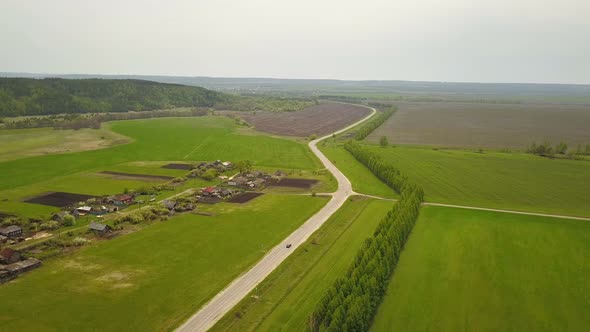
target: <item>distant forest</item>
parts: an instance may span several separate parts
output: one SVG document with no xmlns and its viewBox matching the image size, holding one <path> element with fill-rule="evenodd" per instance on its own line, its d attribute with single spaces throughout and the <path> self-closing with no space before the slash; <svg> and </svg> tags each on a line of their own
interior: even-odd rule
<svg viewBox="0 0 590 332">
<path fill-rule="evenodd" d="M 72 80 L 52 78 L 43 79 L 13 78 L 0 78 L 0 116 L 21 116 L 82 113 L 94 113 L 140 111 L 146 111 L 176 107 L 212 107 L 219 102 L 227 102 L 232 97 L 225 94 L 197 87 L 138 80 L 92 79 L 80 79 Z"/>
</svg>

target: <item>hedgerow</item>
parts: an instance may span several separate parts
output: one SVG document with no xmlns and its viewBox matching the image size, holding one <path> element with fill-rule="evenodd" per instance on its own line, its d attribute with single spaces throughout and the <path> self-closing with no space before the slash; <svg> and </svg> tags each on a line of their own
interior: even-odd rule
<svg viewBox="0 0 590 332">
<path fill-rule="evenodd" d="M 381 178 L 395 190 L 401 193 L 399 200 L 381 221 L 372 237 L 367 239 L 359 250 L 354 260 L 343 277 L 338 278 L 326 292 L 315 308 L 308 321 L 309 327 L 312 331 L 368 331 L 373 318 L 387 288 L 388 283 L 397 263 L 405 243 L 415 225 L 424 196 L 422 189 L 415 185 L 408 183 L 406 178 L 394 167 L 380 159 L 376 154 L 354 142 L 348 142 L 347 148 L 359 161 L 366 165 L 376 175 Z"/>
</svg>

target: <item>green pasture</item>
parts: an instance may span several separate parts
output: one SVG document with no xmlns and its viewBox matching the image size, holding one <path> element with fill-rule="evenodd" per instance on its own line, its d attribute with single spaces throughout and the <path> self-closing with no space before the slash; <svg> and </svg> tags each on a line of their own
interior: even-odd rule
<svg viewBox="0 0 590 332">
<path fill-rule="evenodd" d="M 414 183 L 418 184 L 424 189 L 426 201 L 453 204 L 569 215 L 590 216 L 590 192 L 588 184 L 590 183 L 590 162 L 584 161 L 551 159 L 527 154 L 490 152 L 481 153 L 464 150 L 436 149 L 407 147 L 383 147 L 371 146 L 373 150 L 379 152 L 385 159 L 393 164 Z"/>
<path fill-rule="evenodd" d="M 392 206 L 393 202 L 354 197 L 339 210 L 304 244 L 286 260 L 248 296 L 225 316 L 211 331 L 305 331 L 308 317 L 328 286 L 348 268 L 362 242 L 371 235 L 380 220 Z"/>
<path fill-rule="evenodd" d="M 563 219 L 438 207 L 423 207 L 419 220 L 407 243 L 373 325 L 372 331 L 585 331 L 590 325 L 590 283 L 588 279 L 590 272 L 590 222 Z"/>
<path fill-rule="evenodd" d="M 223 203 L 207 207 L 215 216 L 204 216 L 192 214 L 179 215 L 164 222 L 158 222 L 140 231 L 108 241 L 101 241 L 66 256 L 45 262 L 41 268 L 1 286 L 0 317 L 0 330 L 23 331 L 76 331 L 85 330 L 120 331 L 123 326 L 126 331 L 151 331 L 170 330 L 179 325 L 232 280 L 263 256 L 266 251 L 279 242 L 327 202 L 326 198 L 268 194 L 244 204 Z"/>
</svg>

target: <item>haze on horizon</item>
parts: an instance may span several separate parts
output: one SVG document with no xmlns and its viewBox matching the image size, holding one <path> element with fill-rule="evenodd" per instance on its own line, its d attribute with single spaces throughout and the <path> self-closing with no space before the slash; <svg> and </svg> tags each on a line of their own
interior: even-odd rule
<svg viewBox="0 0 590 332">
<path fill-rule="evenodd" d="M 239 1 L 114 1 L 86 2 L 70 0 L 41 1 L 21 0 L 3 0 L 0 4 L 0 72 L 163 75 L 182 76 L 309 78 L 405 80 L 479 82 L 569 83 L 590 84 L 590 2 L 583 0 L 497 0 L 493 1 L 447 0 L 369 0 L 361 1 L 315 0 L 283 1 L 261 0 Z"/>
</svg>

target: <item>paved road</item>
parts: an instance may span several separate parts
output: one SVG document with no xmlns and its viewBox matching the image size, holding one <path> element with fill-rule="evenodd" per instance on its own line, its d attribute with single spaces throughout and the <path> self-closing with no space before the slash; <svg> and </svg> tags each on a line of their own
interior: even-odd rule
<svg viewBox="0 0 590 332">
<path fill-rule="evenodd" d="M 309 142 L 309 148 L 322 162 L 326 169 L 330 171 L 338 182 L 338 188 L 329 201 L 325 206 L 279 244 L 270 250 L 256 265 L 236 279 L 232 283 L 219 293 L 181 326 L 176 330 L 181 332 L 194 331 L 206 331 L 210 328 L 230 310 L 245 297 L 276 268 L 299 246 L 305 242 L 325 221 L 342 206 L 349 196 L 354 194 L 350 181 L 329 160 L 317 147 L 318 142 L 332 136 L 332 134 Z M 359 121 L 333 134 L 339 134 L 357 125 L 373 116 L 377 110 L 371 108 L 371 114 Z M 292 244 L 292 248 L 286 248 L 286 244 Z"/>
</svg>

